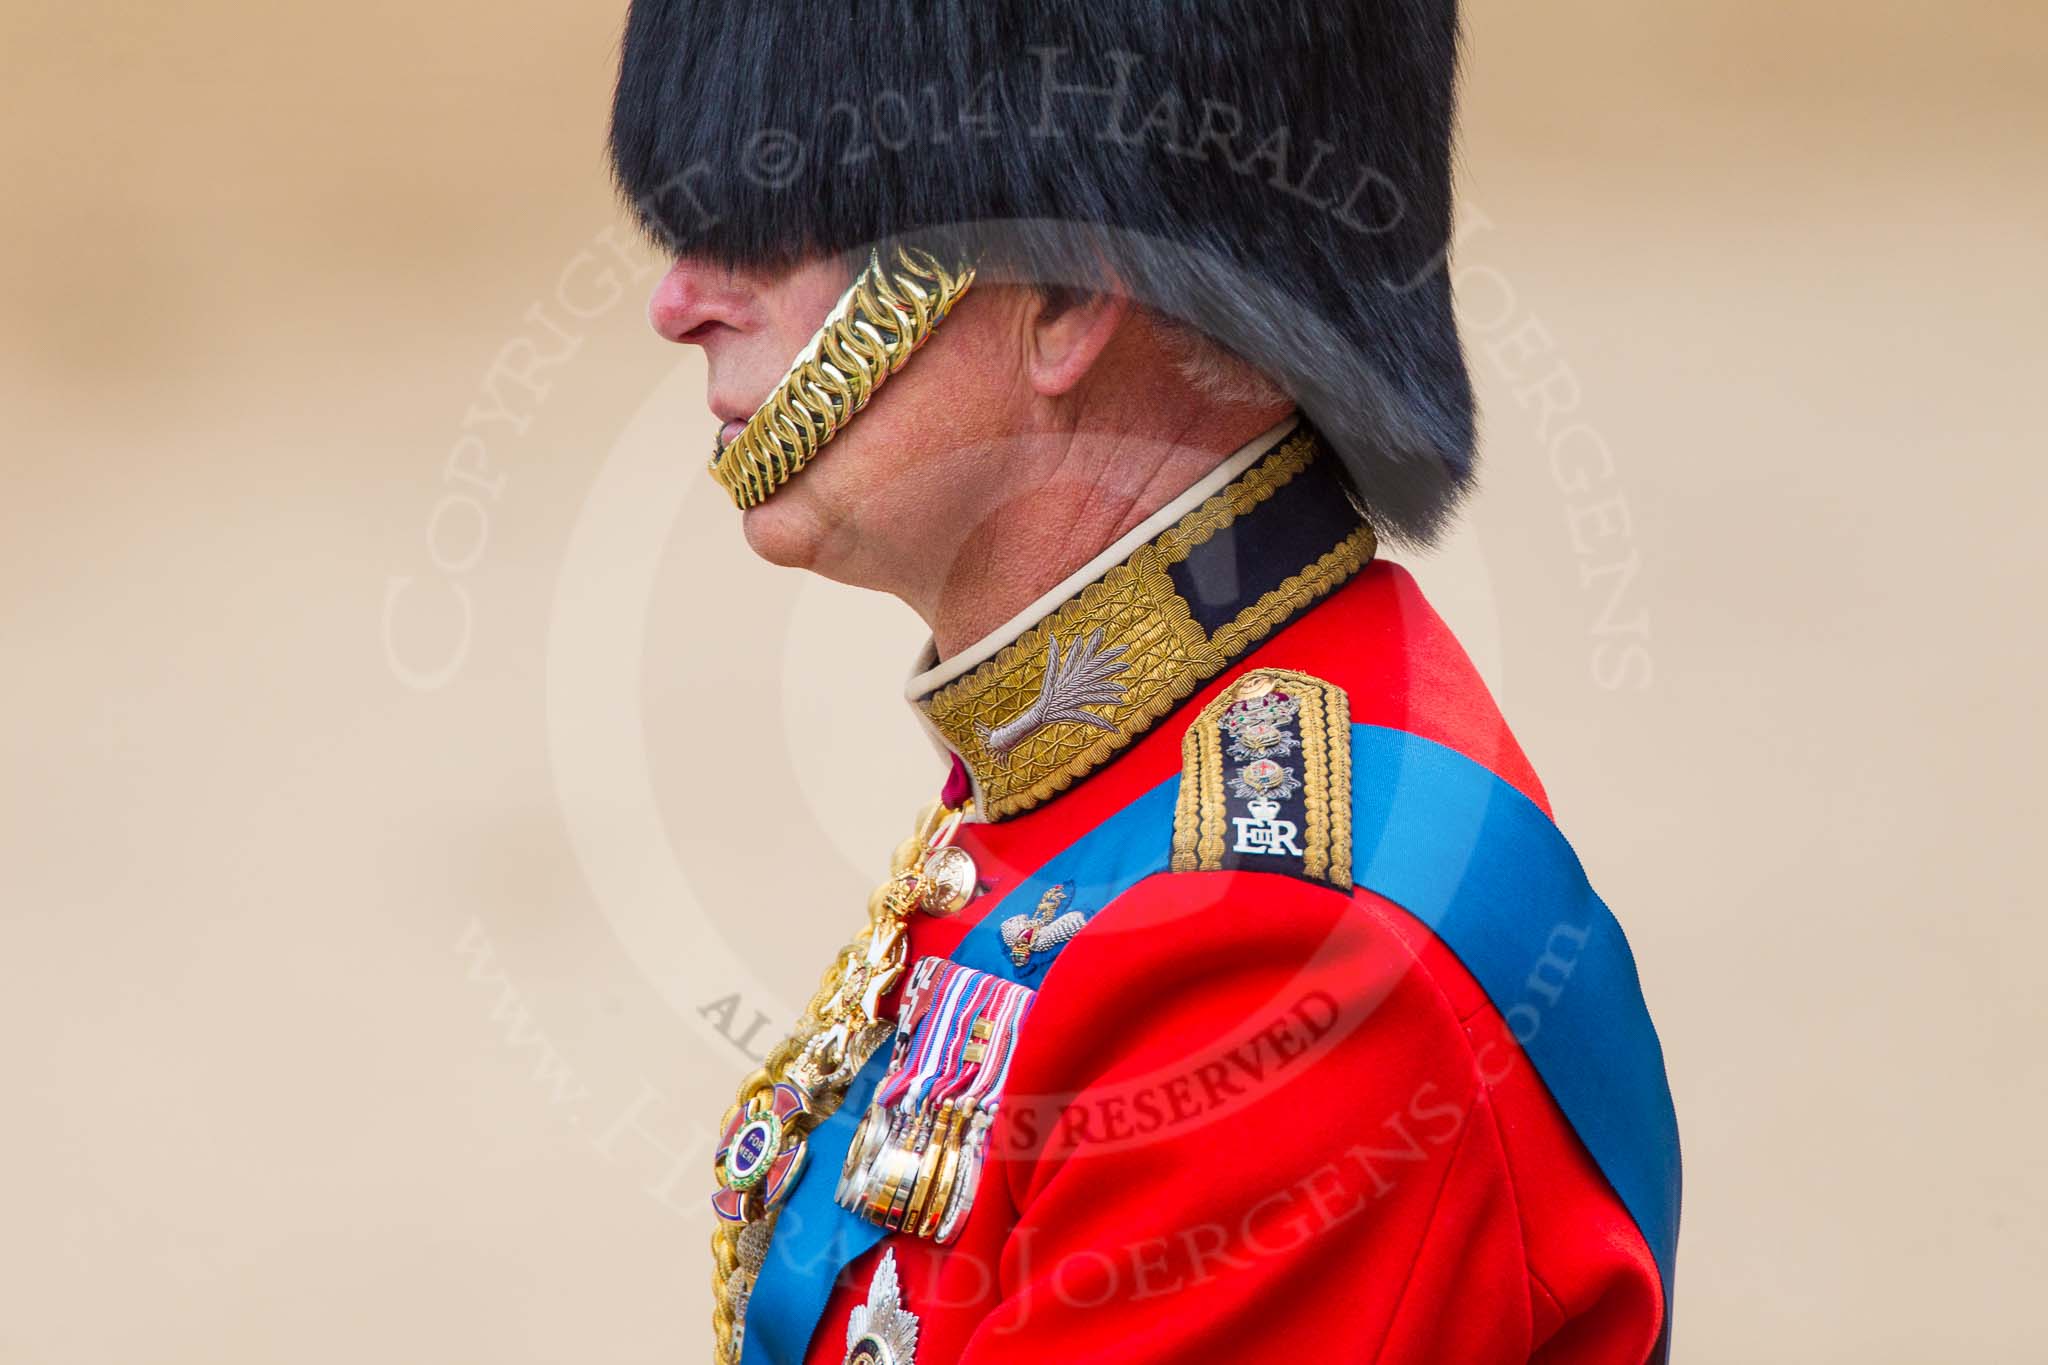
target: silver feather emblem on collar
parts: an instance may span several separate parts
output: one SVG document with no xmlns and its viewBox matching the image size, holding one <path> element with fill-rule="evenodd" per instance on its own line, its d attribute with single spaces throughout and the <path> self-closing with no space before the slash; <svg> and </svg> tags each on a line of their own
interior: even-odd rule
<svg viewBox="0 0 2048 1365">
<path fill-rule="evenodd" d="M 867 1304 L 854 1307 L 848 1318 L 846 1365 L 913 1365 L 918 1335 L 918 1318 L 902 1306 L 897 1266 L 892 1248 L 885 1251 L 871 1282 Z"/>
<path fill-rule="evenodd" d="M 1126 645 L 1102 649 L 1103 632 L 1099 627 L 1083 640 L 1071 643 L 1063 660 L 1058 637 L 1048 633 L 1045 671 L 1039 695 L 1023 713 L 993 729 L 979 727 L 979 736 L 991 757 L 1002 759 L 1038 730 L 1055 723 L 1084 723 L 1112 732 L 1116 725 L 1086 707 L 1121 704 L 1128 689 L 1114 679 L 1130 665 L 1122 659 Z"/>
</svg>

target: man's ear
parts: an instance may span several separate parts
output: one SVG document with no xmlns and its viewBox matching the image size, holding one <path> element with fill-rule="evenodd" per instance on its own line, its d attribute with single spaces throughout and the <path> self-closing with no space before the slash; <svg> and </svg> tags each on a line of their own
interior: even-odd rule
<svg viewBox="0 0 2048 1365">
<path fill-rule="evenodd" d="M 1027 310 L 1025 343 L 1028 376 L 1036 393 L 1050 398 L 1067 393 L 1088 373 L 1131 312 L 1130 298 L 1114 291 L 1084 292 L 1060 289 L 1038 294 L 1035 308 Z"/>
</svg>

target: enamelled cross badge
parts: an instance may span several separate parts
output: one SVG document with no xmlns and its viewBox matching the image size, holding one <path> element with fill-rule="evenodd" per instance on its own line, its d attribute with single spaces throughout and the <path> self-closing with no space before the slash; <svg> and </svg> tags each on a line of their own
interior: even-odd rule
<svg viewBox="0 0 2048 1365">
<path fill-rule="evenodd" d="M 854 1135 L 835 1195 L 839 1205 L 887 1228 L 944 1243 L 956 1234 L 973 1203 L 989 1128 L 999 1108 L 1001 1092 L 1025 1020 L 1037 995 L 1032 989 L 934 956 L 918 963 L 904 992 L 890 1067 Z"/>
<path fill-rule="evenodd" d="M 801 1170 L 807 1146 L 798 1141 L 785 1146 L 785 1135 L 792 1132 L 793 1121 L 811 1112 L 811 1097 L 805 1088 L 790 1081 L 777 1083 L 770 1095 L 738 1110 L 728 1124 L 715 1155 L 721 1183 L 712 1200 L 715 1214 L 729 1222 L 745 1222 L 747 1195 L 758 1188 L 763 1205 L 773 1208 Z"/>
</svg>

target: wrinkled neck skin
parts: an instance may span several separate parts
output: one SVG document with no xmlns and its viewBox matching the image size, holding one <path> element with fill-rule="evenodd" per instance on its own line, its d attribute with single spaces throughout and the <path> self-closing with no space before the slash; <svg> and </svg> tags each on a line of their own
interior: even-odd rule
<svg viewBox="0 0 2048 1365">
<path fill-rule="evenodd" d="M 927 623 L 938 660 L 948 659 L 994 632 L 1217 467 L 1223 460 L 1290 414 L 1291 404 L 1253 408 L 1194 404 L 1184 413 L 1105 428 L 1084 419 L 1065 429 L 1015 439 L 993 469 L 983 513 L 965 533 L 936 530 L 927 541 L 930 552 L 907 567 L 903 582 L 887 586 Z"/>
</svg>

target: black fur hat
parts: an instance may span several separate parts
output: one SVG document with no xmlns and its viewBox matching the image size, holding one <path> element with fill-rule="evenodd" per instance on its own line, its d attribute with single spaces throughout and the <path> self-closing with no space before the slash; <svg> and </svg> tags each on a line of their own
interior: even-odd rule
<svg viewBox="0 0 2048 1365">
<path fill-rule="evenodd" d="M 1383 532 L 1425 542 L 1441 527 L 1471 475 L 1474 417 L 1446 271 L 1458 17 L 1453 0 L 631 0 L 610 143 L 616 178 L 644 225 L 668 250 L 758 266 L 898 239 L 951 244 L 980 256 L 985 274 L 1084 287 L 1114 281 L 1141 303 L 1197 327 L 1283 385 L 1336 449 Z"/>
</svg>

